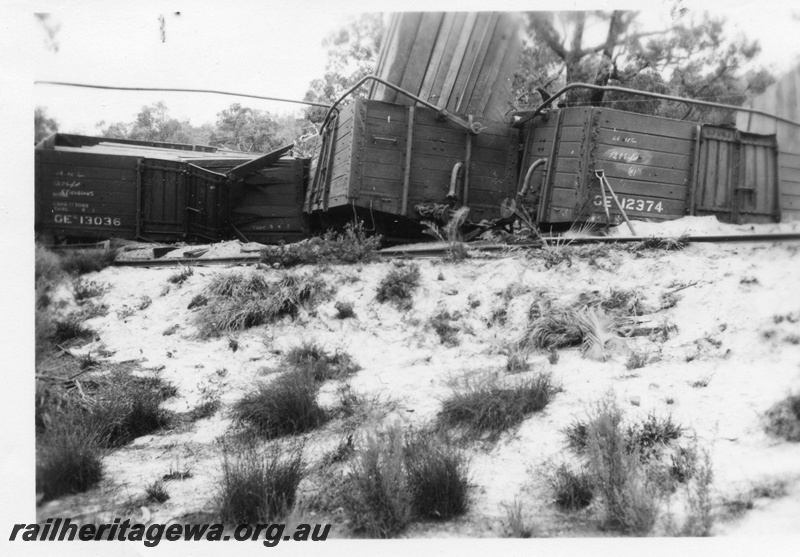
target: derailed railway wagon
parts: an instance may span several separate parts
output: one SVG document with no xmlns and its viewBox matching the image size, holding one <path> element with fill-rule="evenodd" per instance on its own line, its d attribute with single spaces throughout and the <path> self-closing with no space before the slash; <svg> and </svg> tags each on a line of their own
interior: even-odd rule
<svg viewBox="0 0 800 557">
<path fill-rule="evenodd" d="M 514 196 L 518 171 L 519 131 L 506 123 L 486 121 L 473 122 L 475 131 L 444 118 L 435 111 L 423 106 L 407 106 L 356 98 L 332 120 L 312 162 L 311 176 L 304 209 L 310 215 L 329 220 L 352 218 L 354 212 L 369 224 L 374 223 L 384 235 L 400 237 L 419 235 L 421 220 L 435 220 L 451 208 L 466 206 L 470 208 L 469 218 L 475 221 L 501 219 L 501 202 Z"/>
<path fill-rule="evenodd" d="M 541 224 L 564 225 L 576 222 L 621 222 L 624 216 L 633 219 L 660 221 L 691 215 L 716 215 L 720 220 L 732 222 L 768 222 L 780 220 L 777 168 L 777 143 L 775 135 L 763 135 L 741 132 L 732 128 L 593 107 L 573 107 L 542 112 L 523 124 L 523 145 L 517 197 Z"/>
<path fill-rule="evenodd" d="M 214 241 L 237 236 L 243 239 L 262 242 L 291 241 L 307 235 L 306 223 L 301 214 L 302 197 L 307 161 L 283 156 L 289 148 L 265 156 L 204 146 L 100 138 L 56 133 L 36 146 L 35 154 L 35 227 L 38 234 L 52 238 L 123 238 L 165 242 L 182 241 Z"/>
</svg>

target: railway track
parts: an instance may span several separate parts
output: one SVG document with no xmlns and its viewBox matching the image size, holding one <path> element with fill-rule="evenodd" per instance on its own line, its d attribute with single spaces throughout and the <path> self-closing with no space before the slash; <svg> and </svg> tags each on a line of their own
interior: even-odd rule
<svg viewBox="0 0 800 557">
<path fill-rule="evenodd" d="M 580 238 L 544 237 L 540 240 L 515 244 L 487 242 L 473 242 L 466 244 L 470 250 L 490 253 L 518 249 L 529 250 L 540 249 L 549 244 L 553 246 L 597 244 L 623 244 L 640 243 L 649 241 L 680 242 L 685 244 L 700 243 L 748 243 L 800 241 L 800 233 L 786 233 L 684 236 L 678 238 L 634 236 L 626 237 L 586 237 Z M 259 263 L 262 258 L 258 255 L 216 258 L 180 258 L 128 260 L 116 261 L 114 266 L 129 267 L 166 267 L 199 266 L 252 265 Z M 428 242 L 424 243 L 390 247 L 377 252 L 383 258 L 401 257 L 406 258 L 429 258 L 445 256 L 452 248 L 448 242 Z"/>
</svg>

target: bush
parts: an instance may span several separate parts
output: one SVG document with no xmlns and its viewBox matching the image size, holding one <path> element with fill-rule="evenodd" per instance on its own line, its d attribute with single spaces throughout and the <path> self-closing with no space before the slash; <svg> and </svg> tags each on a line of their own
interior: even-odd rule
<svg viewBox="0 0 800 557">
<path fill-rule="evenodd" d="M 337 301 L 334 307 L 335 307 L 337 313 L 336 317 L 339 319 L 344 319 L 351 318 L 355 316 L 354 308 L 354 304 L 352 302 L 342 301 Z"/>
<path fill-rule="evenodd" d="M 35 250 L 35 281 L 38 283 L 53 285 L 60 280 L 64 272 L 62 265 L 62 260 L 53 252 L 37 244 Z"/>
<path fill-rule="evenodd" d="M 102 452 L 99 446 L 96 432 L 81 422 L 74 415 L 74 419 L 62 419 L 48 423 L 46 429 L 37 436 L 36 461 L 36 492 L 42 494 L 44 500 L 50 500 L 65 495 L 86 491 L 98 483 L 103 476 Z"/>
<path fill-rule="evenodd" d="M 514 386 L 505 387 L 498 384 L 494 379 L 483 385 L 467 384 L 465 388 L 456 390 L 450 398 L 444 401 L 439 417 L 442 426 L 463 428 L 467 435 L 477 437 L 488 433 L 491 438 L 497 437 L 503 431 L 519 424 L 530 414 L 543 410 L 561 388 L 553 384 L 550 374 L 540 373 Z"/>
<path fill-rule="evenodd" d="M 765 418 L 765 428 L 768 433 L 782 438 L 792 442 L 796 442 L 800 441 L 800 395 L 791 395 L 779 402 L 767 411 Z"/>
<path fill-rule="evenodd" d="M 367 237 L 362 224 L 347 223 L 343 233 L 338 233 L 332 230 L 328 231 L 321 237 L 264 250 L 261 257 L 262 262 L 271 265 L 278 265 L 289 268 L 296 265 L 325 263 L 342 264 L 350 264 L 374 261 L 378 257 L 376 252 L 380 245 L 382 239 L 378 236 Z"/>
<path fill-rule="evenodd" d="M 96 394 L 96 403 L 91 409 L 88 419 L 92 426 L 98 433 L 98 439 L 103 447 L 118 447 L 129 443 L 135 439 L 167 426 L 171 423 L 171 414 L 159 407 L 162 401 L 176 394 L 176 389 L 156 377 L 138 377 L 121 373 L 114 373 L 105 385 L 101 386 Z"/>
<path fill-rule="evenodd" d="M 222 522 L 233 525 L 244 524 L 268 523 L 285 517 L 294 504 L 298 485 L 302 479 L 303 467 L 301 447 L 292 447 L 286 452 L 281 452 L 280 448 L 272 445 L 264 451 L 258 451 L 251 442 L 235 446 L 222 444 L 222 476 L 217 501 L 218 513 Z"/>
<path fill-rule="evenodd" d="M 194 274 L 194 271 L 192 267 L 186 267 L 172 273 L 168 279 L 168 282 L 180 286 Z"/>
<path fill-rule="evenodd" d="M 74 275 L 81 275 L 100 271 L 113 264 L 116 258 L 116 250 L 106 250 L 86 249 L 84 250 L 66 250 L 58 254 L 61 260 L 61 265 L 65 272 Z"/>
<path fill-rule="evenodd" d="M 315 342 L 306 342 L 301 345 L 290 350 L 285 357 L 286 362 L 293 365 L 299 371 L 309 373 L 315 382 L 323 382 L 330 379 L 338 379 L 350 376 L 361 369 L 346 352 L 337 352 L 331 355 Z"/>
<path fill-rule="evenodd" d="M 58 344 L 65 343 L 74 340 L 81 340 L 90 339 L 96 334 L 93 330 L 83 326 L 78 317 L 74 316 L 65 319 L 52 321 L 52 328 L 50 331 L 50 340 Z"/>
<path fill-rule="evenodd" d="M 145 490 L 146 498 L 147 502 L 162 503 L 170 499 L 170 497 L 164 486 L 163 481 L 159 480 L 147 486 Z"/>
<path fill-rule="evenodd" d="M 383 278 L 378 287 L 376 298 L 380 303 L 390 302 L 400 309 L 408 309 L 412 306 L 413 293 L 420 284 L 420 270 L 418 265 L 414 264 L 406 266 L 396 267 L 390 270 L 388 274 Z"/>
<path fill-rule="evenodd" d="M 285 273 L 275 281 L 267 281 L 263 274 L 239 272 L 217 276 L 213 279 L 206 292 L 208 302 L 198 313 L 196 319 L 201 335 L 209 337 L 257 326 L 271 322 L 284 315 L 296 315 L 303 304 L 313 304 L 323 293 L 326 289 L 323 281 L 318 277 Z"/>
<path fill-rule="evenodd" d="M 87 281 L 82 279 L 78 279 L 73 282 L 73 292 L 75 300 L 79 302 L 103 295 L 109 289 L 108 285 L 103 284 L 99 284 L 93 281 Z"/>
<path fill-rule="evenodd" d="M 549 313 L 540 317 L 533 322 L 528 333 L 528 337 L 534 348 L 545 351 L 560 348 L 579 345 L 583 342 L 584 334 L 579 316 L 576 312 L 569 310 L 562 310 Z"/>
<path fill-rule="evenodd" d="M 366 436 L 364 448 L 359 451 L 342 490 L 343 506 L 353 532 L 376 538 L 389 538 L 405 529 L 412 518 L 412 501 L 407 489 L 404 465 L 404 448 L 401 430 L 396 427 L 390 429 L 381 437 L 371 434 Z"/>
<path fill-rule="evenodd" d="M 651 413 L 647 417 L 645 421 L 629 426 L 626 434 L 628 441 L 628 452 L 640 451 L 645 457 L 653 453 L 657 453 L 661 447 L 668 445 L 671 441 L 676 440 L 682 435 L 683 431 L 682 427 L 672 422 L 671 416 L 661 419 Z"/>
<path fill-rule="evenodd" d="M 658 514 L 659 496 L 659 484 L 651 478 L 652 472 L 643 464 L 644 460 L 638 450 L 630 451 L 629 437 L 623 427 L 623 413 L 614 400 L 609 398 L 597 404 L 593 415 L 587 425 L 587 444 L 586 448 L 587 470 L 596 492 L 601 496 L 604 526 L 621 530 L 627 533 L 643 535 L 650 531 L 654 525 Z"/>
<path fill-rule="evenodd" d="M 268 384 L 260 384 L 256 391 L 244 397 L 234 404 L 233 411 L 234 415 L 239 422 L 253 427 L 257 433 L 267 438 L 273 438 L 306 432 L 321 425 L 326 419 L 325 413 L 316 401 L 317 387 L 309 373 L 287 372 Z"/>
<path fill-rule="evenodd" d="M 591 478 L 585 471 L 575 472 L 566 465 L 562 464 L 553 471 L 553 473 L 547 476 L 547 481 L 554 494 L 556 504 L 561 508 L 565 510 L 579 510 L 588 506 L 591 502 L 593 498 L 593 492 Z"/>
<path fill-rule="evenodd" d="M 468 505 L 468 494 L 470 486 L 468 476 L 468 464 L 465 456 L 452 445 L 448 439 L 428 433 L 416 433 L 405 440 L 404 455 L 407 474 L 407 485 L 410 496 L 412 508 L 416 516 L 427 519 L 446 520 L 466 512 Z"/>
<path fill-rule="evenodd" d="M 458 336 L 459 329 L 451 324 L 451 322 L 457 320 L 459 316 L 458 314 L 452 315 L 447 310 L 441 310 L 430 318 L 430 324 L 438 336 L 442 344 L 452 347 L 457 346 L 460 342 Z"/>
</svg>

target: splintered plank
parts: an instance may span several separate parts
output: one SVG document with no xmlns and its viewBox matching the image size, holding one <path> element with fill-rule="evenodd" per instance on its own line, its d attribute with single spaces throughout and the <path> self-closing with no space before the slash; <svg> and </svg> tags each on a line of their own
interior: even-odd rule
<svg viewBox="0 0 800 557">
<path fill-rule="evenodd" d="M 436 105 L 438 108 L 446 108 L 455 86 L 469 43 L 474 28 L 478 18 L 478 13 L 472 12 L 467 14 L 463 25 L 461 29 L 452 60 L 442 86 L 440 96 Z"/>
<path fill-rule="evenodd" d="M 455 13 L 449 12 L 444 14 L 442 21 L 420 90 L 419 97 L 427 101 L 435 103 L 439 97 L 439 91 L 435 86 L 441 87 L 446 73 L 446 69 L 452 59 L 458 36 L 457 31 L 463 23 L 466 13 Z M 440 75 L 441 79 L 437 83 L 437 79 Z"/>
<path fill-rule="evenodd" d="M 423 14 L 421 13 L 406 12 L 398 16 L 398 27 L 392 42 L 388 47 L 383 72 L 379 77 L 393 84 L 401 83 L 406 70 L 407 61 L 417 38 L 417 33 Z M 387 102 L 396 102 L 397 92 L 381 84 L 376 87 L 374 99 Z"/>
<path fill-rule="evenodd" d="M 414 94 L 418 95 L 436 43 L 443 17 L 443 12 L 428 12 L 423 14 L 417 30 L 416 37 L 411 51 L 405 63 L 405 70 L 400 84 L 401 88 Z M 414 100 L 401 94 L 397 96 L 396 102 L 403 105 L 415 104 Z"/>
<path fill-rule="evenodd" d="M 498 17 L 495 12 L 479 14 L 475 27 L 472 34 L 457 78 L 447 106 L 448 110 L 460 113 L 462 106 L 462 102 L 465 96 L 468 96 L 477 76 L 475 71 L 482 65 L 491 35 Z"/>
</svg>

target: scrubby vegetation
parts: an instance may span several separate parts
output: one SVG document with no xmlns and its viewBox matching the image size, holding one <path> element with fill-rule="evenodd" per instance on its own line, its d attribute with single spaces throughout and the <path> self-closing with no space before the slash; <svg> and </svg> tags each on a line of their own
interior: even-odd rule
<svg viewBox="0 0 800 557">
<path fill-rule="evenodd" d="M 295 316 L 303 305 L 311 306 L 327 292 L 327 287 L 319 277 L 285 272 L 279 275 L 277 279 L 270 281 L 264 273 L 254 272 L 235 272 L 214 276 L 205 293 L 208 302 L 202 306 L 195 318 L 201 335 L 208 337 L 215 336 L 272 322 L 282 316 Z"/>
<path fill-rule="evenodd" d="M 377 291 L 376 298 L 380 303 L 390 302 L 400 309 L 408 309 L 412 306 L 413 295 L 414 291 L 419 287 L 421 275 L 419 265 L 413 264 L 397 266 L 389 271 L 389 273 L 380 281 Z"/>
<path fill-rule="evenodd" d="M 315 342 L 306 342 L 290 350 L 284 357 L 285 361 L 300 371 L 309 374 L 315 382 L 321 382 L 332 379 L 339 379 L 347 377 L 355 373 L 361 369 L 346 352 L 338 351 L 331 354 Z"/>
<path fill-rule="evenodd" d="M 380 236 L 368 236 L 362 225 L 349 223 L 341 234 L 331 230 L 327 232 L 322 236 L 291 244 L 266 249 L 261 253 L 262 262 L 271 265 L 276 265 L 288 268 L 299 265 L 324 263 L 337 264 L 350 264 L 371 262 L 377 259 L 377 251 L 380 246 L 381 240 Z"/>
<path fill-rule="evenodd" d="M 260 435 L 267 438 L 273 438 L 306 432 L 319 426 L 326 420 L 325 412 L 318 404 L 316 398 L 318 387 L 311 375 L 289 371 L 268 383 L 260 383 L 254 392 L 246 395 L 233 405 L 233 414 L 238 422 L 251 428 Z"/>
<path fill-rule="evenodd" d="M 217 495 L 217 512 L 221 521 L 226 524 L 266 524 L 284 519 L 288 514 L 295 502 L 298 487 L 303 475 L 302 449 L 298 444 L 286 448 L 271 444 L 264 449 L 259 449 L 251 439 L 234 444 L 222 443 L 222 474 L 219 491 Z"/>
<path fill-rule="evenodd" d="M 776 404 L 767 411 L 765 417 L 765 428 L 768 433 L 785 439 L 794 442 L 800 442 L 800 395 L 791 395 Z"/>
<path fill-rule="evenodd" d="M 443 427 L 460 429 L 470 437 L 481 437 L 485 435 L 491 438 L 495 438 L 504 431 L 519 424 L 532 413 L 543 410 L 560 390 L 548 373 L 540 373 L 516 383 L 504 385 L 495 377 L 482 381 L 468 381 L 456 389 L 452 396 L 443 401 L 442 409 L 439 415 L 439 422 Z"/>
<path fill-rule="evenodd" d="M 367 434 L 362 447 L 355 452 L 354 463 L 341 487 L 343 505 L 352 531 L 369 537 L 388 538 L 400 533 L 414 520 L 445 520 L 463 514 L 468 508 L 470 486 L 468 464 L 464 456 L 447 438 L 428 432 L 412 432 L 405 436 L 399 427 L 392 427 L 380 434 Z"/>
</svg>

